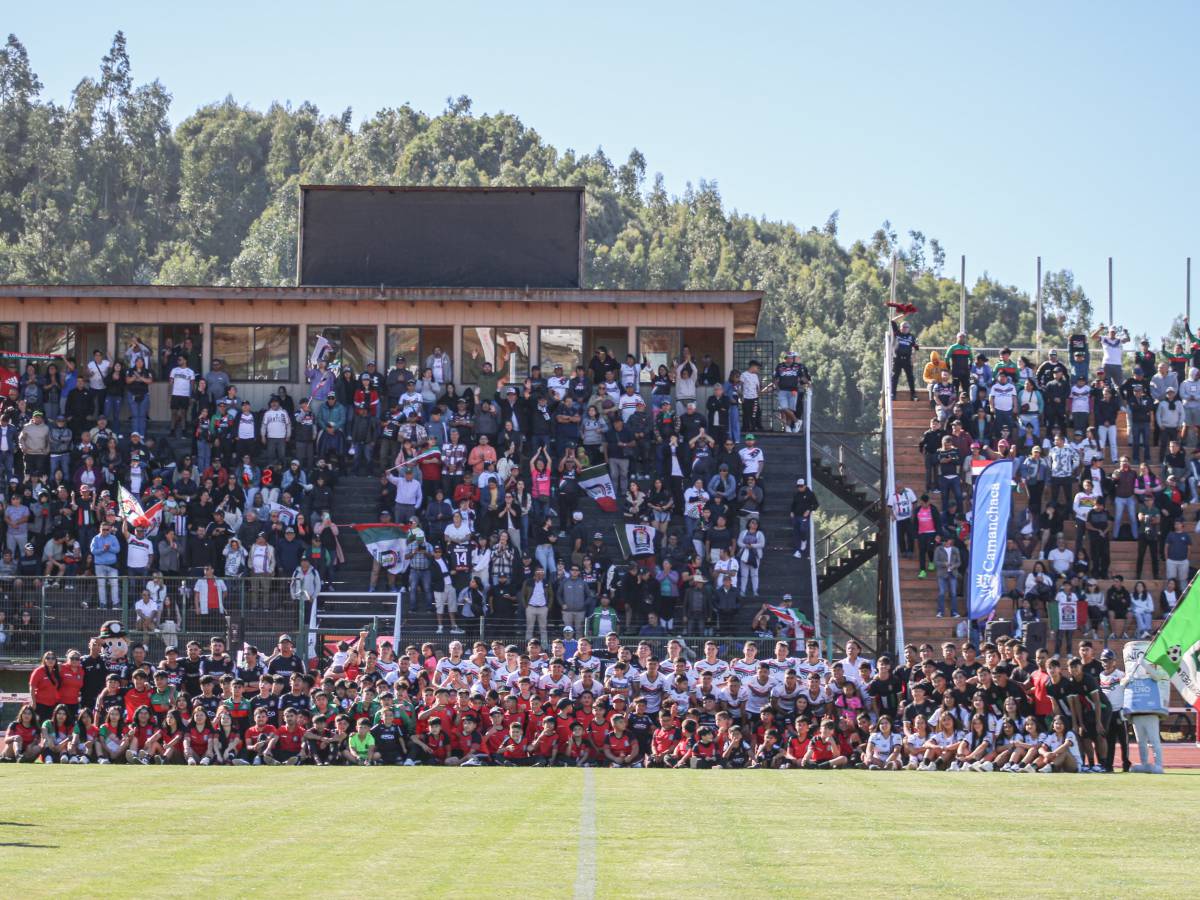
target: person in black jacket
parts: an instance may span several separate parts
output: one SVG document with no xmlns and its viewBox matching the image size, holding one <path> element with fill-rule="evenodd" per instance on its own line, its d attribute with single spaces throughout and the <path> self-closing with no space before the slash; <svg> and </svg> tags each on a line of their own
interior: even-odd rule
<svg viewBox="0 0 1200 900">
<path fill-rule="evenodd" d="M 804 478 L 799 478 L 796 482 L 796 489 L 793 495 L 789 517 L 792 525 L 795 549 L 793 554 L 794 558 L 802 558 L 808 553 L 810 541 L 812 537 L 811 513 L 820 507 L 815 492 L 809 489 Z"/>
<path fill-rule="evenodd" d="M 921 349 L 907 321 L 901 321 L 898 325 L 896 320 L 903 319 L 904 313 L 890 319 L 890 325 L 895 339 L 891 377 L 891 397 L 894 401 L 901 372 L 905 374 L 910 394 L 910 399 L 914 401 L 917 399 L 913 369 L 913 354 Z"/>
<path fill-rule="evenodd" d="M 941 441 L 945 433 L 942 429 L 939 421 L 936 417 L 930 420 L 930 427 L 923 435 L 916 448 L 922 452 L 925 463 L 925 491 L 932 491 L 937 489 L 936 477 L 937 471 L 937 454 L 941 447 Z"/>
</svg>

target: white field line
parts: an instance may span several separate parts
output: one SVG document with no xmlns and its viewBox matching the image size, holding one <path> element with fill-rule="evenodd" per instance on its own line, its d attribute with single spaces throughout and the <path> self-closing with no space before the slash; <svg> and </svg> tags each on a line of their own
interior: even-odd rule
<svg viewBox="0 0 1200 900">
<path fill-rule="evenodd" d="M 574 893 L 575 900 L 593 900 L 595 895 L 597 871 L 595 847 L 596 843 L 596 821 L 594 773 L 590 767 L 583 770 L 583 784 L 580 803 L 580 816 L 578 842 L 577 870 Z"/>
</svg>

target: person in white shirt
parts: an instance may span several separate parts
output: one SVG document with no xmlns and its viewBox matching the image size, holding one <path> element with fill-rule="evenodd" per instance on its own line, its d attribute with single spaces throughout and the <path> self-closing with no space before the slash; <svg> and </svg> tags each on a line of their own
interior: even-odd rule
<svg viewBox="0 0 1200 900">
<path fill-rule="evenodd" d="M 565 397 L 570 385 L 570 379 L 563 374 L 563 368 L 562 364 L 556 364 L 553 368 L 553 374 L 547 380 L 547 387 L 552 393 L 556 401 L 562 401 Z"/>
<path fill-rule="evenodd" d="M 281 407 L 277 397 L 271 396 L 269 409 L 263 413 L 260 425 L 262 442 L 265 446 L 267 464 L 284 464 L 286 455 L 286 445 L 291 436 L 291 419 Z"/>
<path fill-rule="evenodd" d="M 135 628 L 142 631 L 157 631 L 159 619 L 161 612 L 161 605 L 155 601 L 149 590 L 143 589 L 140 597 L 135 604 L 136 623 Z"/>
<path fill-rule="evenodd" d="M 190 405 L 193 386 L 197 374 L 187 364 L 186 358 L 180 354 L 177 358 L 177 364 L 170 372 L 168 378 L 170 385 L 170 405 L 172 420 L 171 430 L 172 436 L 181 433 L 186 424 L 186 416 Z"/>
<path fill-rule="evenodd" d="M 722 686 L 727 679 L 730 671 L 729 664 L 718 657 L 718 647 L 715 641 L 706 641 L 704 648 L 705 657 L 693 664 L 693 670 L 699 675 L 708 674 L 712 676 L 713 685 Z"/>
<path fill-rule="evenodd" d="M 632 683 L 639 696 L 646 700 L 646 713 L 652 716 L 657 715 L 660 710 L 663 696 L 670 685 L 670 681 L 659 669 L 659 660 L 653 656 L 648 660 L 646 671 L 640 673 L 632 679 Z"/>
<path fill-rule="evenodd" d="M 1123 346 L 1130 339 L 1127 333 L 1118 334 L 1118 329 L 1114 326 L 1110 326 L 1105 335 L 1101 336 L 1102 329 L 1098 328 L 1092 335 L 1093 339 L 1098 339 L 1102 348 L 1105 377 L 1116 389 L 1124 382 L 1123 365 Z M 1148 377 L 1152 373 L 1143 373 Z"/>
<path fill-rule="evenodd" d="M 569 696 L 572 686 L 571 677 L 565 673 L 565 667 L 563 661 L 559 659 L 552 659 L 549 665 L 549 671 L 537 678 L 537 688 L 544 697 L 549 695 L 552 691 L 562 690 Z"/>
<path fill-rule="evenodd" d="M 266 532 L 262 531 L 248 550 L 247 562 L 251 580 L 250 589 L 250 608 L 263 610 L 267 608 L 270 580 L 275 575 L 276 563 L 274 547 L 268 543 Z"/>
<path fill-rule="evenodd" d="M 104 412 L 104 403 L 106 396 L 106 378 L 112 366 L 111 360 L 101 350 L 94 350 L 92 359 L 87 365 L 87 382 L 89 397 L 94 401 L 96 417 Z"/>
<path fill-rule="evenodd" d="M 1046 558 L 1055 574 L 1059 576 L 1068 574 L 1073 564 L 1075 556 L 1074 552 L 1066 546 L 1065 538 L 1060 536 L 1056 547 L 1046 554 Z"/>
</svg>

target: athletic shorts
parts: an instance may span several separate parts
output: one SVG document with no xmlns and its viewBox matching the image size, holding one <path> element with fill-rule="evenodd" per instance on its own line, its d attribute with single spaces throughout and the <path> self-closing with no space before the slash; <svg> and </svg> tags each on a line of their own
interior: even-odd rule
<svg viewBox="0 0 1200 900">
<path fill-rule="evenodd" d="M 173 410 L 181 410 L 186 411 L 189 407 L 191 401 L 189 397 L 176 396 L 172 396 L 170 402 L 170 408 Z"/>
<path fill-rule="evenodd" d="M 285 762 L 300 755 L 297 751 L 275 749 L 271 754 L 274 759 L 280 762 Z"/>
<path fill-rule="evenodd" d="M 784 389 L 777 392 L 779 410 L 796 411 L 798 402 L 798 391 Z"/>
<path fill-rule="evenodd" d="M 436 612 L 441 615 L 446 612 L 452 595 L 449 591 L 433 592 Z"/>
</svg>

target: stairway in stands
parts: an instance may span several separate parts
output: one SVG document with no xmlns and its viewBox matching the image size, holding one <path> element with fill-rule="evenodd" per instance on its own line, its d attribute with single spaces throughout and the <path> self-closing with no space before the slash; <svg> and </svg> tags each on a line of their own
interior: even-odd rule
<svg viewBox="0 0 1200 900">
<path fill-rule="evenodd" d="M 936 618 L 937 581 L 931 572 L 925 580 L 918 578 L 918 564 L 914 554 L 914 559 L 900 559 L 902 607 L 906 642 L 936 642 L 954 638 L 958 618 Z M 931 415 L 927 400 L 922 396 L 917 402 L 899 398 L 894 405 L 894 438 L 896 481 L 898 489 L 909 486 L 919 497 L 924 491 L 924 460 L 916 446 L 929 426 Z M 1110 575 L 1123 574 L 1127 588 L 1132 589 L 1136 576 L 1136 541 L 1122 540 L 1111 543 Z M 1148 590 L 1156 599 L 1164 584 L 1163 580 L 1151 580 L 1148 563 L 1145 572 Z M 1003 599 L 997 613 L 1002 618 L 1012 619 L 1013 612 L 1007 599 Z M 1065 531 L 1069 546 L 1074 546 L 1074 525 L 1068 522 Z M 1128 453 L 1128 440 L 1122 421 L 1120 439 L 1123 452 Z M 1119 655 L 1125 641 L 1113 640 L 1107 644 Z M 1021 494 L 1014 497 L 1014 514 L 1025 501 L 1025 495 Z M 932 502 L 941 509 L 940 493 L 931 493 Z M 1126 624 L 1127 632 L 1133 636 L 1133 621 L 1131 616 Z M 1099 580 L 1100 587 L 1106 591 L 1112 581 Z M 1032 570 L 1034 559 L 1024 563 L 1024 571 Z M 1192 566 L 1197 563 L 1196 549 L 1193 545 Z M 1185 514 L 1194 514 L 1194 508 L 1185 508 Z"/>
<path fill-rule="evenodd" d="M 792 531 L 788 514 L 796 479 L 804 476 L 806 469 L 804 445 L 801 436 L 759 432 L 759 445 L 765 454 L 767 499 L 760 526 L 767 536 L 767 549 L 760 573 L 759 598 L 745 597 L 738 616 L 736 632 L 741 635 L 749 634 L 751 621 L 763 602 L 778 603 L 785 593 L 793 594 L 793 605 L 812 618 L 811 578 L 807 560 L 798 560 L 793 557 Z M 339 524 L 376 522 L 379 485 L 377 478 L 347 476 L 339 479 L 335 492 L 333 518 Z M 341 527 L 339 537 L 347 561 L 338 570 L 334 590 L 346 592 L 367 591 L 372 560 L 354 529 Z M 589 528 L 603 534 L 606 549 L 611 559 L 621 561 L 621 556 L 614 527 L 621 521 L 620 514 L 602 512 L 590 499 L 584 499 L 579 507 Z M 343 608 L 365 615 L 392 615 L 391 599 L 361 597 Z M 436 626 L 436 616 L 422 608 L 404 622 L 404 628 L 426 632 Z M 506 634 L 518 623 L 493 623 Z M 479 634 L 476 626 L 468 634 Z"/>
</svg>

